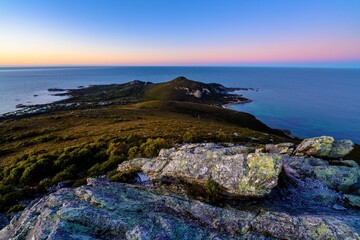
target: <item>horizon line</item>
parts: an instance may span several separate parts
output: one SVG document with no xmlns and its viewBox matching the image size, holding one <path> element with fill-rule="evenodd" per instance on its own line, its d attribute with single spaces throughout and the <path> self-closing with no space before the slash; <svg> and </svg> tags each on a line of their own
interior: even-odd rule
<svg viewBox="0 0 360 240">
<path fill-rule="evenodd" d="M 323 65 L 325 66 L 320 66 L 315 64 L 314 66 L 309 65 L 301 66 L 290 65 L 288 66 L 279 64 L 271 65 L 263 64 L 265 65 L 90 65 L 78 65 L 66 64 L 64 65 L 0 65 L 0 68 L 49 68 L 70 67 L 68 68 L 75 67 L 239 67 L 262 68 L 322 68 L 353 69 L 360 69 L 360 65 L 358 66 L 326 66 L 326 64 Z"/>
</svg>

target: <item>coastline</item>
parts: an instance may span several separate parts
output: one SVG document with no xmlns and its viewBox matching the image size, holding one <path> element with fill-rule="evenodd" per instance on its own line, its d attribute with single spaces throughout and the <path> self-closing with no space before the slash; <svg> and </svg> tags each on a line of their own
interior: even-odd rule
<svg viewBox="0 0 360 240">
<path fill-rule="evenodd" d="M 224 104 L 220 107 L 227 109 L 234 110 L 232 111 L 237 111 L 239 110 L 233 109 L 232 109 L 229 107 L 240 104 L 244 104 L 253 102 L 253 100 L 249 99 L 247 100 L 240 100 L 231 102 L 227 104 Z M 273 128 L 272 126 L 268 126 L 276 130 L 278 130 L 285 134 L 285 135 L 295 139 L 298 139 L 300 140 L 303 139 L 292 134 L 291 130 L 287 129 L 281 129 Z M 257 91 L 260 89 L 250 88 L 244 88 L 240 90 L 235 90 L 232 92 L 239 91 Z M 243 95 L 241 94 L 237 94 L 241 97 L 243 97 Z M 255 114 L 254 116 L 256 117 Z"/>
<path fill-rule="evenodd" d="M 59 100 L 51 100 L 46 103 L 38 104 L 18 104 L 14 110 L 9 112 L 0 113 L 0 120 L 5 119 L 9 117 L 23 117 L 35 115 L 45 113 L 54 110 L 70 110 L 104 106 L 113 105 L 114 103 L 109 102 L 105 101 L 93 102 L 70 102 L 75 96 L 79 90 L 85 90 L 91 91 L 92 88 L 99 88 L 103 87 L 112 86 L 113 84 L 96 84 L 98 85 L 79 86 L 75 88 L 55 88 L 57 87 L 47 89 L 47 97 L 63 97 Z M 240 91 L 259 91 L 255 88 L 227 88 L 220 84 L 216 83 L 212 83 L 209 85 L 213 85 L 218 88 L 217 92 L 226 96 L 226 102 L 219 104 L 214 104 L 223 108 L 227 108 L 232 105 L 237 104 L 243 104 L 252 102 L 252 100 L 246 98 L 241 94 L 232 94 L 233 92 Z M 141 84 L 141 81 L 135 80 L 124 84 L 132 84 L 136 81 L 136 82 Z M 205 88 L 203 90 L 205 95 L 208 90 Z M 33 97 L 38 97 L 38 95 L 34 94 Z M 121 84 L 114 84 L 116 85 L 121 86 Z M 186 93 L 188 95 L 192 94 Z"/>
</svg>

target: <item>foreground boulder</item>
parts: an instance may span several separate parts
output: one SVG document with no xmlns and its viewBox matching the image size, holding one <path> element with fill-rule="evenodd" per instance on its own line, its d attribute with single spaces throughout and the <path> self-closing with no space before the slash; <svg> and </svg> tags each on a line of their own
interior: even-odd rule
<svg viewBox="0 0 360 240">
<path fill-rule="evenodd" d="M 159 157 L 145 161 L 142 159 L 136 159 L 119 164 L 118 170 L 123 171 L 133 167 L 139 167 L 151 180 L 158 181 L 173 179 L 183 181 L 190 184 L 196 184 L 205 185 L 208 180 L 214 180 L 220 185 L 227 194 L 243 197 L 262 197 L 268 194 L 277 185 L 278 177 L 282 167 L 282 158 L 279 154 L 261 153 L 250 153 L 248 148 L 240 146 L 224 147 L 214 144 L 192 144 L 183 146 L 177 150 L 173 149 L 161 151 Z"/>
<path fill-rule="evenodd" d="M 221 208 L 183 197 L 167 194 L 163 195 L 155 189 L 110 182 L 103 179 L 87 179 L 89 184 L 75 189 L 65 188 L 42 198 L 24 210 L 22 214 L 14 218 L 9 225 L 0 231 L 0 239 L 50 239 L 54 240 L 73 239 L 213 239 L 350 239 L 358 239 L 359 235 L 352 223 L 359 222 L 360 216 L 349 213 L 340 216 L 335 213 L 317 214 L 312 214 L 303 210 L 299 213 L 293 213 L 280 210 L 269 210 L 264 206 L 255 206 L 249 210 L 239 210 L 233 207 Z"/>
<path fill-rule="evenodd" d="M 331 165 L 328 161 L 316 158 L 302 158 L 296 157 L 284 156 L 283 159 L 287 168 L 285 169 L 289 169 L 289 167 L 294 170 L 299 177 L 303 179 L 307 178 L 311 178 L 319 181 L 325 184 L 329 188 L 337 191 L 343 193 L 347 193 L 360 194 L 360 168 L 355 161 L 346 161 L 348 162 L 347 166 Z"/>
<path fill-rule="evenodd" d="M 350 140 L 342 140 L 334 142 L 334 138 L 329 136 L 320 136 L 322 137 L 317 137 L 305 139 L 298 145 L 295 151 L 297 155 L 302 155 L 318 157 L 325 158 L 341 158 L 350 153 L 353 149 L 353 142 Z"/>
</svg>

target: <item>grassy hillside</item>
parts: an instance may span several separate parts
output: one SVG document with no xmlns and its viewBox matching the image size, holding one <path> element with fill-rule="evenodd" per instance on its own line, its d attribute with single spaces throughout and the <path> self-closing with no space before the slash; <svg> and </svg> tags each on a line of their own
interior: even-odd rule
<svg viewBox="0 0 360 240">
<path fill-rule="evenodd" d="M 44 114 L 24 118 L 4 120 L 0 122 L 0 180 L 0 211 L 6 211 L 21 208 L 24 199 L 30 199 L 39 194 L 44 193 L 46 188 L 61 182 L 78 185 L 84 183 L 86 177 L 110 174 L 122 161 L 136 157 L 151 157 L 156 155 L 161 148 L 170 147 L 177 143 L 186 142 L 236 142 L 249 145 L 277 142 L 291 141 L 293 140 L 267 127 L 251 115 L 217 107 L 194 103 L 174 101 L 149 101 L 123 106 L 109 106 L 92 109 L 82 109 L 62 111 L 54 111 Z"/>
<path fill-rule="evenodd" d="M 278 141 L 289 140 L 288 138 L 269 128 L 249 114 L 211 106 L 184 102 L 168 101 L 150 101 L 132 105 L 122 106 L 115 106 L 93 109 L 66 111 L 60 111 L 27 118 L 5 120 L 0 123 L 0 133 L 2 137 L 0 141 L 1 165 L 5 165 L 17 157 L 30 151 L 43 149 L 48 150 L 53 150 L 71 145 L 92 141 L 98 137 L 105 135 L 112 137 L 119 137 L 134 134 L 141 135 L 145 138 L 152 137 L 161 137 L 170 138 L 181 142 L 183 133 L 190 132 L 202 139 L 209 140 L 218 133 L 226 133 L 235 140 L 247 142 L 260 142 L 267 143 L 271 137 Z M 250 140 L 254 137 L 260 140 Z M 233 135 L 238 132 L 238 136 Z"/>
<path fill-rule="evenodd" d="M 161 148 L 173 146 L 177 143 L 190 142 L 214 142 L 219 143 L 232 142 L 250 146 L 284 142 L 295 142 L 299 141 L 288 137 L 281 132 L 268 127 L 249 114 L 230 110 L 215 106 L 234 101 L 233 95 L 226 93 L 230 90 L 219 84 L 204 84 L 180 77 L 169 82 L 156 84 L 138 81 L 117 85 L 104 85 L 70 91 L 72 98 L 48 105 L 56 106 L 71 103 L 76 103 L 65 110 L 61 107 L 55 107 L 46 112 L 31 116 L 9 117 L 0 121 L 0 211 L 14 211 L 22 208 L 25 200 L 46 192 L 48 188 L 60 182 L 66 182 L 70 185 L 79 185 L 84 183 L 87 177 L 107 174 L 112 177 L 117 165 L 123 161 L 137 157 L 155 157 Z M 193 96 L 197 90 L 201 91 L 201 96 Z M 107 105 L 97 104 L 108 101 Z M 90 102 L 95 104 L 90 105 L 84 104 Z"/>
<path fill-rule="evenodd" d="M 109 102 L 115 104 L 125 104 L 155 100 L 168 101 L 182 101 L 207 104 L 210 105 L 218 105 L 227 104 L 233 102 L 245 102 L 249 101 L 248 99 L 228 93 L 228 92 L 234 89 L 227 88 L 219 84 L 207 84 L 190 80 L 184 77 L 179 77 L 175 79 L 167 82 L 161 83 L 142 82 L 137 80 L 123 84 L 101 85 L 87 88 L 71 90 L 70 94 L 73 98 L 63 101 L 64 103 L 79 102 Z"/>
</svg>

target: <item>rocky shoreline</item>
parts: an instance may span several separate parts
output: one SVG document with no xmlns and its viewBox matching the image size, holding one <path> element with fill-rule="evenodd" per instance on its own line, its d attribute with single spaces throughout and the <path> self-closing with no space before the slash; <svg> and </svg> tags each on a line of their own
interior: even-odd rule
<svg viewBox="0 0 360 240">
<path fill-rule="evenodd" d="M 138 181 L 134 184 L 114 183 L 105 178 L 89 178 L 87 184 L 78 188 L 63 188 L 33 203 L 12 219 L 11 223 L 0 231 L 0 239 L 74 239 L 244 239 L 359 239 L 360 229 L 360 166 L 354 161 L 340 159 L 354 148 L 350 140 L 335 141 L 332 137 L 324 137 L 306 139 L 297 146 L 292 143 L 270 144 L 263 146 L 251 147 L 231 144 L 219 145 L 212 143 L 186 144 L 162 150 L 156 158 L 139 158 L 123 162 L 117 168 L 119 178 L 126 176 Z"/>
</svg>

